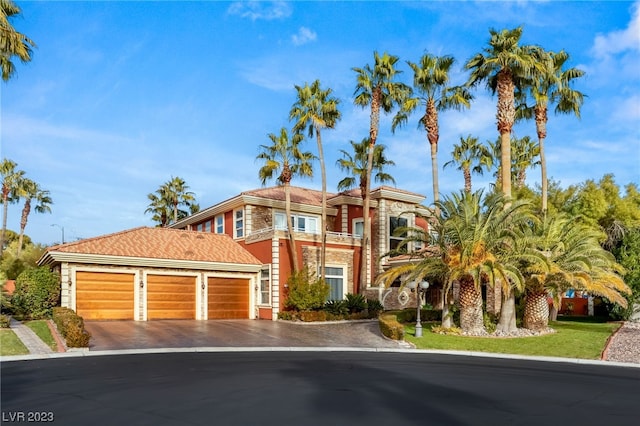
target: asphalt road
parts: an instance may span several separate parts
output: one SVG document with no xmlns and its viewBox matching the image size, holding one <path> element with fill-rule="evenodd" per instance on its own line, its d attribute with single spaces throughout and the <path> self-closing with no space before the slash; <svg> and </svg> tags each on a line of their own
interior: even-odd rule
<svg viewBox="0 0 640 426">
<path fill-rule="evenodd" d="M 221 353 L 176 353 L 98 356 L 1 363 L 2 424 L 27 423 L 29 419 L 64 425 L 414 425 L 638 425 L 640 369 L 609 366 L 413 353 L 347 352 L 225 352 Z"/>
</svg>

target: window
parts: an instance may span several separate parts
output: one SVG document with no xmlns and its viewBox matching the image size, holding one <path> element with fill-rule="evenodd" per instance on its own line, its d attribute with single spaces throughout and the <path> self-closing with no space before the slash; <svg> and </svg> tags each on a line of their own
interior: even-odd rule
<svg viewBox="0 0 640 426">
<path fill-rule="evenodd" d="M 345 295 L 344 274 L 344 267 L 335 267 L 325 266 L 325 280 L 330 287 L 330 291 L 329 295 L 328 300 L 340 300 L 344 299 Z"/>
<path fill-rule="evenodd" d="M 219 234 L 223 234 L 224 232 L 224 215 L 220 214 L 222 215 L 217 215 L 215 218 L 215 233 Z"/>
<path fill-rule="evenodd" d="M 205 232 L 211 232 L 211 221 L 207 221 L 206 223 L 205 221 Z"/>
<path fill-rule="evenodd" d="M 406 231 L 399 233 L 397 231 L 398 228 L 405 228 L 408 226 L 408 222 L 406 218 L 396 217 L 390 217 L 389 228 L 389 250 L 395 250 L 406 237 L 407 235 Z M 406 247 L 404 249 L 406 252 Z"/>
<path fill-rule="evenodd" d="M 293 229 L 297 232 L 311 233 L 315 234 L 319 232 L 318 225 L 318 218 L 310 216 L 299 215 L 294 213 L 291 217 Z M 276 230 L 286 230 L 287 226 L 285 213 L 276 212 L 274 220 L 274 226 Z"/>
<path fill-rule="evenodd" d="M 352 229 L 352 233 L 357 237 L 358 237 L 362 238 L 364 233 L 364 221 L 363 217 L 358 219 L 354 219 L 353 222 Z"/>
<path fill-rule="evenodd" d="M 260 285 L 260 292 L 259 297 L 258 304 L 263 305 L 270 305 L 270 268 L 268 264 L 261 270 Z"/>
<path fill-rule="evenodd" d="M 198 232 L 202 232 L 203 230 L 203 224 L 201 223 L 199 224 L 198 224 L 196 229 L 197 229 Z"/>
<path fill-rule="evenodd" d="M 234 212 L 235 223 L 234 236 L 236 238 L 242 238 L 244 235 L 244 218 L 243 211 L 244 210 L 240 209 Z"/>
</svg>

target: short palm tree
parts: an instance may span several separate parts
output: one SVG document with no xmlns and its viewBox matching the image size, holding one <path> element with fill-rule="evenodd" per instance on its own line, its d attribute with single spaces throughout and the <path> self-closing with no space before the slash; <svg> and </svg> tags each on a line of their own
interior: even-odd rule
<svg viewBox="0 0 640 426">
<path fill-rule="evenodd" d="M 286 213 L 290 255 L 292 269 L 294 273 L 298 271 L 299 266 L 291 214 L 290 182 L 294 176 L 303 177 L 311 177 L 313 173 L 312 162 L 315 158 L 312 153 L 302 151 L 300 145 L 304 138 L 300 133 L 294 133 L 290 139 L 287 130 L 283 127 L 278 135 L 272 133 L 268 135 L 272 145 L 260 145 L 261 151 L 257 157 L 258 160 L 263 160 L 264 164 L 259 170 L 259 177 L 263 185 L 269 180 L 275 177 L 279 184 L 283 185 L 285 194 L 285 209 Z"/>
<path fill-rule="evenodd" d="M 454 58 L 448 55 L 436 56 L 429 54 L 424 54 L 421 58 L 419 63 L 408 62 L 414 74 L 413 81 L 413 89 L 417 96 L 409 99 L 404 104 L 400 114 L 396 116 L 395 124 L 401 124 L 407 120 L 409 113 L 421 106 L 426 110 L 418 122 L 425 129 L 430 148 L 432 175 L 433 198 L 434 202 L 439 201 L 438 163 L 437 156 L 439 137 L 439 112 L 451 109 L 459 110 L 463 108 L 469 108 L 472 96 L 467 88 L 463 86 L 450 86 L 450 71 L 455 62 Z"/>
<path fill-rule="evenodd" d="M 442 166 L 458 165 L 457 169 L 463 171 L 464 183 L 464 190 L 470 194 L 472 187 L 471 177 L 472 172 L 477 174 L 482 175 L 484 170 L 489 170 L 493 164 L 493 157 L 489 149 L 484 145 L 479 143 L 477 138 L 470 135 L 465 138 L 460 137 L 460 144 L 454 144 L 454 148 L 451 154 L 453 159 L 447 162 Z"/>
<path fill-rule="evenodd" d="M 2 79 L 7 82 L 15 72 L 15 66 L 11 58 L 16 57 L 24 63 L 31 61 L 32 48 L 36 46 L 34 42 L 25 35 L 15 30 L 11 23 L 12 19 L 20 15 L 21 11 L 20 7 L 10 0 L 0 0 L 0 64 L 2 71 Z"/>
<path fill-rule="evenodd" d="M 370 144 L 368 138 L 364 138 L 360 143 L 350 141 L 353 150 L 353 154 L 345 150 L 339 150 L 342 154 L 342 158 L 337 160 L 337 164 L 340 170 L 350 173 L 338 183 L 338 190 L 341 191 L 351 189 L 357 186 L 360 188 L 361 196 L 364 200 L 365 195 L 367 163 L 368 153 Z M 394 161 L 387 159 L 385 153 L 386 145 L 376 144 L 374 150 L 372 172 L 374 181 L 380 183 L 395 183 L 394 177 L 384 171 L 386 167 L 395 165 Z"/>
<path fill-rule="evenodd" d="M 569 288 L 584 290 L 594 295 L 603 297 L 624 307 L 628 304 L 623 294 L 630 294 L 630 289 L 626 286 L 620 274 L 624 271 L 616 262 L 612 254 L 602 248 L 599 242 L 602 234 L 594 228 L 575 221 L 575 219 L 565 215 L 546 215 L 542 223 L 533 229 L 535 243 L 539 251 L 544 254 L 550 266 L 548 270 L 542 270 L 529 266 L 524 269 L 526 280 L 526 300 L 524 318 L 524 326 L 529 329 L 539 330 L 548 328 L 549 309 L 547 298 L 552 294 L 555 307 L 559 306 L 562 294 Z"/>
<path fill-rule="evenodd" d="M 385 53 L 381 55 L 374 51 L 374 66 L 366 65 L 362 68 L 353 68 L 357 75 L 354 103 L 362 108 L 369 107 L 370 111 L 369 147 L 365 185 L 365 197 L 363 201 L 363 217 L 364 225 L 361 255 L 362 253 L 359 287 L 360 293 L 364 293 L 367 287 L 368 277 L 367 263 L 370 240 L 370 186 L 373 163 L 374 147 L 377 141 L 379 129 L 380 112 L 391 113 L 396 106 L 400 106 L 410 97 L 411 91 L 410 87 L 396 80 L 401 71 L 396 68 L 399 57 Z"/>
<path fill-rule="evenodd" d="M 0 164 L 0 175 L 2 179 L 2 198 L 3 210 L 2 229 L 0 237 L 0 256 L 4 249 L 5 239 L 5 235 L 7 228 L 8 204 L 17 202 L 19 198 L 19 193 L 25 172 L 21 170 L 16 170 L 17 165 L 14 161 L 4 158 Z"/>
<path fill-rule="evenodd" d="M 172 214 L 172 209 L 167 200 L 163 196 L 161 189 L 159 189 L 154 193 L 149 193 L 147 196 L 149 201 L 150 201 L 145 213 L 152 213 L 152 221 L 157 223 L 156 227 L 165 227 L 169 225 Z"/>
<path fill-rule="evenodd" d="M 195 203 L 195 193 L 188 191 L 189 187 L 183 178 L 172 176 L 170 180 L 163 185 L 162 191 L 166 199 L 172 207 L 173 211 L 173 222 L 175 223 L 180 219 L 179 214 L 179 207 L 182 206 L 189 208 Z"/>
<path fill-rule="evenodd" d="M 152 221 L 158 222 L 159 226 L 164 227 L 200 210 L 199 206 L 195 201 L 195 193 L 188 191 L 189 187 L 183 178 L 177 177 L 171 177 L 171 179 L 163 184 L 153 193 L 148 194 L 148 198 L 150 203 L 144 213 L 153 213 Z M 185 207 L 190 210 L 187 211 L 179 207 Z"/>
<path fill-rule="evenodd" d="M 518 118 L 535 119 L 540 154 L 542 199 L 542 211 L 547 212 L 548 184 L 547 169 L 544 145 L 547 133 L 548 109 L 549 104 L 555 104 L 555 114 L 573 114 L 580 119 L 580 110 L 584 100 L 584 94 L 572 88 L 572 84 L 579 78 L 585 75 L 585 72 L 577 68 L 563 69 L 570 56 L 563 50 L 559 52 L 540 52 L 543 60 L 547 61 L 547 67 L 536 70 L 525 88 L 533 101 L 533 105 L 529 106 L 524 101 L 519 105 L 517 110 Z"/>
<path fill-rule="evenodd" d="M 303 132 L 306 127 L 310 138 L 316 136 L 318 152 L 318 158 L 320 163 L 322 183 L 321 259 L 320 275 L 324 280 L 326 257 L 326 227 L 327 206 L 326 171 L 321 134 L 321 130 L 327 128 L 332 129 L 341 118 L 341 114 L 338 108 L 339 100 L 331 95 L 333 91 L 329 88 L 325 90 L 321 88 L 319 80 L 315 80 L 311 85 L 306 84 L 301 87 L 296 85 L 297 99 L 290 111 L 290 119 L 295 120 L 293 132 Z"/>
<path fill-rule="evenodd" d="M 51 209 L 50 205 L 54 203 L 48 190 L 43 190 L 37 183 L 25 177 L 19 190 L 21 198 L 25 199 L 21 217 L 19 239 L 17 250 L 17 255 L 19 258 L 22 248 L 25 229 L 28 221 L 28 217 L 31 211 L 32 202 L 35 201 L 34 211 L 37 213 L 51 213 Z"/>
</svg>

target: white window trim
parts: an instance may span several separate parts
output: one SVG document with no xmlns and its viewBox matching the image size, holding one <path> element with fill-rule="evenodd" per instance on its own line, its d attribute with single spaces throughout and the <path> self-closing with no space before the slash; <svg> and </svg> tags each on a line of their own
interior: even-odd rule
<svg viewBox="0 0 640 426">
<path fill-rule="evenodd" d="M 387 240 L 387 248 L 391 251 L 391 241 L 398 241 L 398 244 L 404 240 L 404 237 L 393 236 L 393 231 L 391 228 L 391 219 L 393 218 L 406 220 L 407 224 L 406 223 L 405 227 L 411 227 L 410 219 L 407 217 L 403 217 L 400 215 L 389 215 L 387 223 L 388 223 Z M 406 247 L 408 251 L 411 247 Z"/>
<path fill-rule="evenodd" d="M 233 211 L 233 220 L 234 228 L 233 232 L 234 238 L 244 238 L 245 236 L 245 218 L 244 209 L 240 208 Z M 239 229 L 238 224 L 238 220 L 237 213 L 240 212 L 242 213 L 241 221 L 242 219 L 242 226 L 241 231 L 242 235 L 238 235 L 238 231 Z"/>
<path fill-rule="evenodd" d="M 342 300 L 346 299 L 346 295 L 348 294 L 348 285 L 347 281 L 348 265 L 344 264 L 325 264 L 325 268 L 338 268 L 342 269 Z M 325 279 L 328 277 L 338 277 L 336 276 L 326 275 L 326 269 L 325 270 Z"/>
<path fill-rule="evenodd" d="M 224 214 L 219 214 L 214 217 L 214 221 L 213 225 L 214 229 L 214 232 L 218 234 L 224 234 L 225 232 L 225 227 Z M 218 232 L 218 218 L 220 218 L 222 219 L 221 226 L 221 230 L 222 231 Z"/>
<path fill-rule="evenodd" d="M 292 225 L 295 232 L 298 232 L 317 235 L 321 233 L 321 218 L 318 216 L 310 215 L 306 214 L 292 213 Z M 276 211 L 274 215 L 273 221 L 273 225 L 274 229 L 284 231 L 286 230 L 286 212 L 280 211 Z M 308 225 L 305 225 L 305 231 L 297 229 L 297 224 L 300 217 L 306 220 L 312 219 L 311 220 L 315 221 L 316 226 L 314 232 L 310 232 L 308 229 Z M 276 216 L 280 215 L 285 217 L 285 224 L 284 229 L 276 225 Z"/>
<path fill-rule="evenodd" d="M 260 280 L 257 293 L 258 293 L 258 306 L 263 307 L 271 307 L 272 283 L 272 276 L 271 265 L 265 265 L 261 270 L 260 276 Z M 267 270 L 268 274 L 268 278 L 267 282 L 268 288 L 268 292 L 267 301 L 262 300 L 262 272 Z"/>
<path fill-rule="evenodd" d="M 363 230 L 364 232 L 364 218 L 362 217 L 358 218 L 356 218 L 352 219 L 352 225 L 351 230 L 352 230 L 351 234 L 355 236 L 363 237 L 363 235 L 358 235 L 356 232 L 356 226 L 358 223 L 362 223 Z"/>
</svg>

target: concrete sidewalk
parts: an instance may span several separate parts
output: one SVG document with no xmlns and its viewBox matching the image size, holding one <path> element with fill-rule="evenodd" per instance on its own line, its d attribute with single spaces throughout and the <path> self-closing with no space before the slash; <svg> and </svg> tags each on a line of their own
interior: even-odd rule
<svg viewBox="0 0 640 426">
<path fill-rule="evenodd" d="M 55 352 L 47 345 L 28 327 L 12 318 L 11 317 L 10 327 L 27 348 L 30 354 L 41 355 L 51 354 Z"/>
</svg>

